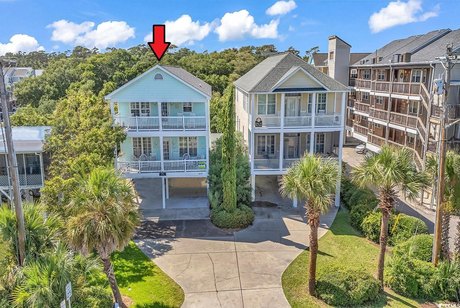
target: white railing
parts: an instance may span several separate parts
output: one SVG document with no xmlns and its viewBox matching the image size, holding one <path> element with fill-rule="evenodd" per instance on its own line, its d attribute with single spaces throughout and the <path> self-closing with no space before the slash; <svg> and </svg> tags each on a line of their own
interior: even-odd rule
<svg viewBox="0 0 460 308">
<path fill-rule="evenodd" d="M 117 166 L 120 171 L 124 173 L 140 173 L 165 172 L 193 172 L 206 171 L 207 167 L 206 164 L 206 160 L 200 159 L 196 160 L 192 159 L 190 160 L 166 160 L 162 162 L 160 161 L 118 161 Z"/>
<path fill-rule="evenodd" d="M 319 127 L 330 126 L 340 126 L 342 122 L 342 119 L 343 115 L 339 114 L 316 114 L 315 119 L 315 126 Z"/>
<path fill-rule="evenodd" d="M 279 158 L 269 158 L 267 159 L 254 159 L 254 169 L 261 170 L 270 170 L 279 169 Z"/>
<path fill-rule="evenodd" d="M 296 127 L 311 126 L 312 124 L 312 117 L 310 116 L 286 116 L 284 119 L 284 126 L 287 127 Z"/>
<path fill-rule="evenodd" d="M 167 116 L 167 117 L 161 117 L 162 127 L 163 130 L 206 130 L 206 117 L 202 116 Z"/>
<path fill-rule="evenodd" d="M 30 186 L 42 186 L 43 184 L 42 179 L 42 175 L 40 174 L 26 174 L 28 175 L 23 174 L 19 174 L 20 187 L 21 186 L 25 187 Z M 10 183 L 7 175 L 0 175 L 0 186 L 2 187 L 6 187 L 10 186 Z"/>
<path fill-rule="evenodd" d="M 160 130 L 159 129 L 159 117 L 122 117 L 119 116 L 115 117 L 115 123 L 119 124 L 119 125 L 128 129 L 128 130 L 135 131 Z"/>
<path fill-rule="evenodd" d="M 281 117 L 277 116 L 264 116 L 258 115 L 254 117 L 254 126 L 256 129 L 259 128 L 279 128 L 281 123 Z"/>
</svg>

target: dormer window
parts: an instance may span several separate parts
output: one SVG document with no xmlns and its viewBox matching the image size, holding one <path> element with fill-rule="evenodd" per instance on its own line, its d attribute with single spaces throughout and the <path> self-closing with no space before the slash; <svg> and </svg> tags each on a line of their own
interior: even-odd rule
<svg viewBox="0 0 460 308">
<path fill-rule="evenodd" d="M 156 75 L 155 73 L 154 79 L 157 80 L 163 80 L 163 78 L 162 74 L 158 73 Z"/>
</svg>

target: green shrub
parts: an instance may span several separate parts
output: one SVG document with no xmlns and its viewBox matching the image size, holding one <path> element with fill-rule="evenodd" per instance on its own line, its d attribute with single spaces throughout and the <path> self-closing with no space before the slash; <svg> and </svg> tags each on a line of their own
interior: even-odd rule
<svg viewBox="0 0 460 308">
<path fill-rule="evenodd" d="M 385 281 L 387 285 L 397 293 L 414 298 L 418 298 L 431 299 L 434 292 L 432 286 L 429 282 L 431 278 L 435 273 L 436 270 L 432 263 L 410 258 L 407 256 L 395 256 L 387 263 L 385 274 Z"/>
<path fill-rule="evenodd" d="M 441 300 L 455 301 L 458 302 L 460 301 L 460 264 L 457 260 L 457 262 L 443 262 L 439 263 L 433 276 L 431 276 L 430 283 L 430 288 L 432 296 L 436 299 Z"/>
<path fill-rule="evenodd" d="M 351 195 L 348 201 L 348 205 L 350 209 L 354 209 L 352 208 L 359 204 L 366 203 L 374 207 L 378 204 L 378 201 L 373 191 L 369 190 L 371 189 L 363 188 L 365 189 L 358 189 L 352 194 Z"/>
<path fill-rule="evenodd" d="M 221 228 L 227 228 L 231 229 L 244 228 L 248 226 L 253 222 L 254 218 L 254 214 L 253 210 L 249 207 L 245 205 L 241 205 L 232 211 L 234 212 L 228 212 L 221 207 L 216 207 L 211 210 L 211 221 L 217 226 Z"/>
<path fill-rule="evenodd" d="M 367 215 L 363 220 L 361 224 L 361 229 L 364 235 L 370 240 L 374 242 L 379 243 L 380 230 L 381 220 L 382 215 L 380 211 L 376 212 L 372 212 Z"/>
<path fill-rule="evenodd" d="M 390 231 L 391 236 L 390 239 L 390 244 L 393 245 L 404 242 L 413 236 L 419 234 L 427 234 L 428 230 L 427 226 L 421 219 L 403 214 L 399 214 L 394 216 L 392 228 L 391 226 Z"/>
<path fill-rule="evenodd" d="M 350 307 L 355 307 L 370 302 L 378 297 L 380 287 L 378 281 L 370 275 L 363 271 L 352 270 L 350 269 L 329 267 L 326 271 L 321 274 L 317 282 L 317 293 L 319 297 L 328 304 L 333 306 Z"/>
<path fill-rule="evenodd" d="M 406 256 L 417 259 L 423 261 L 430 262 L 432 257 L 433 237 L 428 234 L 420 234 L 411 237 L 406 241 L 400 243 L 394 248 L 393 253 L 396 256 Z"/>
<path fill-rule="evenodd" d="M 364 203 L 360 203 L 352 208 L 350 212 L 350 221 L 352 226 L 356 229 L 360 231 L 362 231 L 362 229 L 361 225 L 365 217 L 366 217 L 373 211 L 374 207 L 368 204 Z"/>
</svg>

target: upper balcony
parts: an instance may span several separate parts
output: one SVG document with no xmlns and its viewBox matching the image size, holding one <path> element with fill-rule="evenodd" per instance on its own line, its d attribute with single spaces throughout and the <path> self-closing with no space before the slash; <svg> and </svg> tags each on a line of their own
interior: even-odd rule
<svg viewBox="0 0 460 308">
<path fill-rule="evenodd" d="M 255 113 L 252 117 L 254 130 L 266 129 L 297 128 L 330 127 L 339 127 L 343 126 L 342 102 L 342 96 L 347 94 L 321 93 L 289 93 L 289 95 L 273 94 L 268 101 L 258 97 L 261 95 L 256 95 Z M 281 101 L 284 96 L 284 102 Z"/>
<path fill-rule="evenodd" d="M 365 79 L 356 79 L 356 87 L 364 89 L 371 90 L 375 92 L 392 93 L 404 95 L 410 95 L 417 96 L 423 94 L 422 89 L 422 82 L 396 82 L 384 81 Z"/>
<path fill-rule="evenodd" d="M 118 103 L 118 113 L 114 117 L 114 121 L 119 125 L 126 128 L 130 132 L 153 131 L 183 131 L 187 130 L 196 131 L 205 131 L 207 124 L 205 107 L 205 103 L 155 103 L 143 102 L 141 103 L 135 102 L 129 103 Z"/>
</svg>

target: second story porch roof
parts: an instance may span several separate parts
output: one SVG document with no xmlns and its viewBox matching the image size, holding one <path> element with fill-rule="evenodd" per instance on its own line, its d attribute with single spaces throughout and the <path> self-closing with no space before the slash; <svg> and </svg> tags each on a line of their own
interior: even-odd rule
<svg viewBox="0 0 460 308">
<path fill-rule="evenodd" d="M 36 152 L 38 153 L 43 151 L 43 147 L 45 140 L 47 134 L 49 134 L 51 128 L 47 126 L 23 126 L 19 127 L 12 127 L 13 142 L 16 153 L 27 152 Z M 6 153 L 5 149 L 5 145 L 3 134 L 4 130 L 0 128 L 0 154 Z"/>
</svg>

